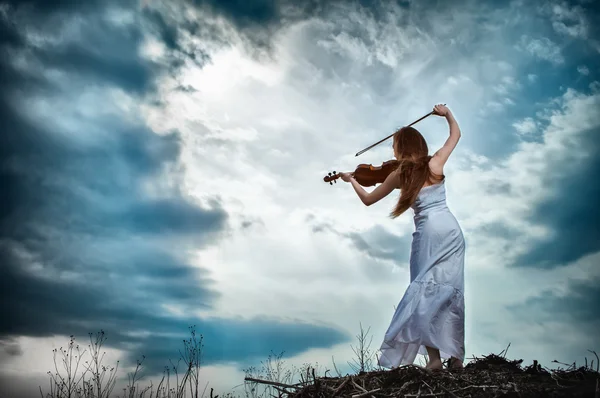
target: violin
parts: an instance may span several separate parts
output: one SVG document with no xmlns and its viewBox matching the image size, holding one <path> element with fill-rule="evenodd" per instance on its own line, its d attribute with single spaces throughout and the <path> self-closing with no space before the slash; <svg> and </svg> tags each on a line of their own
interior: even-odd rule
<svg viewBox="0 0 600 398">
<path fill-rule="evenodd" d="M 374 166 L 371 164 L 359 164 L 356 169 L 352 174 L 356 181 L 362 186 L 368 187 L 383 183 L 390 173 L 397 169 L 400 163 L 396 160 L 390 160 L 385 162 L 380 166 Z M 335 171 L 327 173 L 329 174 L 324 177 L 324 181 L 333 185 L 341 175 Z M 358 156 L 379 144 L 392 137 L 396 133 L 393 133 L 387 137 L 358 152 L 355 156 Z M 407 127 L 415 124 L 431 115 L 435 114 L 434 110 L 415 121 L 409 124 Z"/>
<path fill-rule="evenodd" d="M 374 166 L 371 164 L 359 164 L 352 174 L 354 178 L 361 186 L 368 187 L 383 183 L 390 173 L 396 170 L 399 165 L 398 160 L 390 160 L 385 162 L 380 166 Z M 334 171 L 324 177 L 324 181 L 332 185 L 342 176 Z"/>
</svg>

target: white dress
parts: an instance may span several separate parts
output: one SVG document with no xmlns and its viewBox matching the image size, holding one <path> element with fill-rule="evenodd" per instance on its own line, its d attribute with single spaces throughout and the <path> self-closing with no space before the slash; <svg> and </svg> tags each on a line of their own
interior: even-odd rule
<svg viewBox="0 0 600 398">
<path fill-rule="evenodd" d="M 381 353 L 378 362 L 382 367 L 391 368 L 413 363 L 417 354 L 427 354 L 425 346 L 438 348 L 442 359 L 454 357 L 463 361 L 465 356 L 464 339 L 464 270 L 465 240 L 460 226 L 446 204 L 445 179 L 443 182 L 422 188 L 413 206 L 415 230 L 412 243 L 410 258 L 410 284 L 396 309 L 380 349 Z"/>
</svg>

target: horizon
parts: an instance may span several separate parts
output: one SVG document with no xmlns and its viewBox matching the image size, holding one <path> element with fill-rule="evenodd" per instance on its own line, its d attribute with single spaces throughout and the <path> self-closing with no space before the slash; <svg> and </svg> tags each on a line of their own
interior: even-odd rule
<svg viewBox="0 0 600 398">
<path fill-rule="evenodd" d="M 600 237 L 599 186 L 592 177 L 600 165 L 600 8 L 592 1 L 439 2 L 251 1 L 246 3 L 209 0 L 162 2 L 156 0 L 65 2 L 0 0 L 0 69 L 2 134 L 0 140 L 0 288 L 3 305 L 0 337 L 0 393 L 23 398 L 47 389 L 53 349 L 66 345 L 71 334 L 85 347 L 88 333 L 107 332 L 105 364 L 120 362 L 121 378 L 145 355 L 148 378 L 159 378 L 194 324 L 206 344 L 201 377 L 221 395 L 243 382 L 245 368 L 260 367 L 271 353 L 280 354 L 290 367 L 312 362 L 333 370 L 332 356 L 343 374 L 350 372 L 360 323 L 371 330 L 373 351 L 379 349 L 395 309 L 409 283 L 408 263 L 413 229 L 412 209 L 393 220 L 388 217 L 399 197 L 398 190 L 374 205 L 364 207 L 350 185 L 340 180 L 331 186 L 322 179 L 330 172 L 352 171 L 361 163 L 379 166 L 394 157 L 390 139 L 355 157 L 357 153 L 431 111 L 437 103 L 447 104 L 461 127 L 462 136 L 444 169 L 447 202 L 465 234 L 465 365 L 471 357 L 501 352 L 510 344 L 509 356 L 551 367 L 553 361 L 579 364 L 600 348 Z M 445 118 L 429 116 L 413 126 L 424 135 L 432 155 L 449 137 Z"/>
</svg>

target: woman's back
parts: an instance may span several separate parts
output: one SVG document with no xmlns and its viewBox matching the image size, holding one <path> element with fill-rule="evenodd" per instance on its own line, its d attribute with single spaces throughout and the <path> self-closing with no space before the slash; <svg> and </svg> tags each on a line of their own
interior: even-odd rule
<svg viewBox="0 0 600 398">
<path fill-rule="evenodd" d="M 440 210 L 449 211 L 446 201 L 445 178 L 441 182 L 424 186 L 420 191 L 415 201 L 411 206 L 414 211 L 414 216 L 416 217 L 431 213 L 431 212 Z"/>
</svg>

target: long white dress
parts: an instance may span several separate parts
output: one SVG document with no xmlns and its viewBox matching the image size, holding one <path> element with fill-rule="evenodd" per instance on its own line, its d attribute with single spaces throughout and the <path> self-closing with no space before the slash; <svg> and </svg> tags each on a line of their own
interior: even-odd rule
<svg viewBox="0 0 600 398">
<path fill-rule="evenodd" d="M 427 354 L 425 346 L 438 348 L 442 359 L 453 357 L 463 360 L 465 355 L 464 340 L 464 270 L 465 240 L 460 226 L 446 204 L 445 179 L 443 182 L 422 188 L 413 206 L 415 230 L 412 243 L 410 258 L 410 284 L 396 309 L 380 349 L 381 353 L 377 362 L 383 367 L 392 368 L 413 363 L 417 354 Z"/>
</svg>

